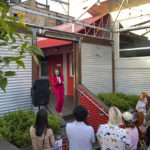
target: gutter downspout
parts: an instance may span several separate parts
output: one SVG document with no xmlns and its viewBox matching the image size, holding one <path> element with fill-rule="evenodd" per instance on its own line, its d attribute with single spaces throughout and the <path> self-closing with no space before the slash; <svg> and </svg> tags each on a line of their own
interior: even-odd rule
<svg viewBox="0 0 150 150">
<path fill-rule="evenodd" d="M 115 53 L 114 50 L 115 52 L 114 46 L 113 33 L 112 31 L 112 39 L 111 43 L 112 47 L 112 92 L 115 92 Z"/>
</svg>

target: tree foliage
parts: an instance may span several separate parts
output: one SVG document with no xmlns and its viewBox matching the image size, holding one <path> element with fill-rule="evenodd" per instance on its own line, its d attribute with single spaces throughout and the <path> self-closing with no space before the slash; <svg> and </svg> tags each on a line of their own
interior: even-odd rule
<svg viewBox="0 0 150 150">
<path fill-rule="evenodd" d="M 34 59 L 37 64 L 39 64 L 38 60 L 36 56 L 37 55 L 43 56 L 43 53 L 40 48 L 34 45 L 31 45 L 29 41 L 32 41 L 33 37 L 34 36 L 30 35 L 27 34 L 23 36 L 19 33 L 17 31 L 18 28 L 22 28 L 25 30 L 29 30 L 29 29 L 25 24 L 23 21 L 25 17 L 25 14 L 20 12 L 18 12 L 18 19 L 16 18 L 11 17 L 8 15 L 9 9 L 4 3 L 0 1 L 0 48 L 2 48 L 5 50 L 7 49 L 13 55 L 7 56 L 1 56 L 1 53 L 0 56 L 0 89 L 1 89 L 5 92 L 6 92 L 7 80 L 7 78 L 13 76 L 17 74 L 13 71 L 6 71 L 4 70 L 8 70 L 9 66 L 13 63 L 17 64 L 18 68 L 21 67 L 25 69 L 25 65 L 23 60 L 25 57 L 28 52 Z M 21 45 L 17 45 L 16 37 L 22 44 Z"/>
</svg>

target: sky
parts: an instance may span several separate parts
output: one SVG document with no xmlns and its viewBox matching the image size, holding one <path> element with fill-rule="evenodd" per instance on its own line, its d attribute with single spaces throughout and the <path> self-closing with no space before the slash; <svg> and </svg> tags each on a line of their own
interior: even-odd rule
<svg viewBox="0 0 150 150">
<path fill-rule="evenodd" d="M 70 10 L 69 8 L 70 12 L 70 16 L 74 16 L 73 17 L 77 18 L 82 14 L 84 10 L 82 9 L 83 5 L 83 1 L 82 3 L 83 0 L 69 0 L 70 5 Z M 67 6 L 65 5 L 64 4 L 62 8 L 62 5 L 59 3 L 55 2 L 51 0 L 48 0 L 49 6 L 50 4 L 50 10 L 52 11 L 54 11 L 65 14 L 67 13 L 64 11 L 67 10 Z M 87 13 L 82 17 L 81 18 L 81 19 L 90 17 L 91 15 Z M 37 0 L 37 2 L 38 2 L 46 4 L 46 0 Z M 61 0 L 67 2 L 68 0 Z M 63 9 L 64 6 L 65 10 Z"/>
</svg>

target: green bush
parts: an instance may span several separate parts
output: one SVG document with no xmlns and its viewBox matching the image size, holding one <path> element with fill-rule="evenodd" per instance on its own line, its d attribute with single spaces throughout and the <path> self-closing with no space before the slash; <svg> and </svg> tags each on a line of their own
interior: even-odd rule
<svg viewBox="0 0 150 150">
<path fill-rule="evenodd" d="M 27 146 L 31 145 L 31 142 L 29 130 L 31 126 L 35 124 L 36 114 L 32 111 L 27 111 L 19 110 L 16 112 L 11 112 L 3 117 L 0 117 L 0 137 L 4 138 L 6 140 L 19 148 L 27 147 Z M 59 118 L 55 115 L 48 115 L 48 120 L 49 126 L 53 131 L 55 135 L 56 135 L 60 128 L 60 122 Z"/>
<path fill-rule="evenodd" d="M 114 106 L 118 107 L 122 112 L 126 111 L 130 109 L 135 109 L 137 102 L 139 98 L 139 96 L 135 95 L 129 95 L 122 93 L 102 93 L 98 95 L 98 98 L 102 100 L 105 104 L 109 106 L 109 107 Z"/>
</svg>

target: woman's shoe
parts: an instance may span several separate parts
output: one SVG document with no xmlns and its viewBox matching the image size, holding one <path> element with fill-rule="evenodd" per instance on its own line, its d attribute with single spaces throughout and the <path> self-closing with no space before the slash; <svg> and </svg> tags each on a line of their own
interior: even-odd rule
<svg viewBox="0 0 150 150">
<path fill-rule="evenodd" d="M 61 116 L 64 114 L 60 113 L 58 114 Z"/>
</svg>

